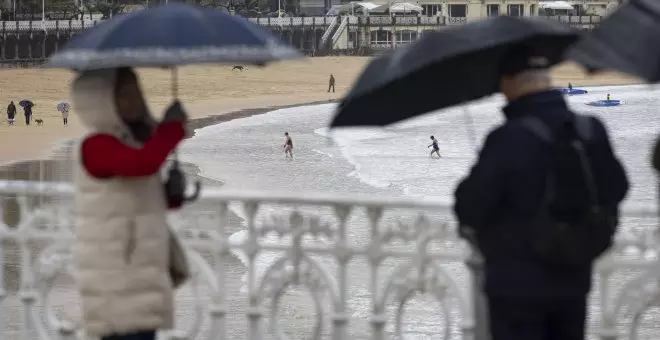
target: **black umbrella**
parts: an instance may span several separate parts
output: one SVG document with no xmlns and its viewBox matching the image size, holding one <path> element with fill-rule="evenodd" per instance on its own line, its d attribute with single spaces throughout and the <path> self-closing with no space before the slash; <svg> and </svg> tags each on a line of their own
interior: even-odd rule
<svg viewBox="0 0 660 340">
<path fill-rule="evenodd" d="M 30 100 L 26 99 L 19 101 L 19 105 L 22 107 L 34 106 L 34 103 Z"/>
<path fill-rule="evenodd" d="M 568 26 L 551 20 L 537 18 L 501 16 L 424 34 L 419 41 L 394 51 L 371 62 L 340 105 L 330 127 L 349 126 L 382 126 L 428 112 L 473 100 L 498 92 L 499 60 L 513 48 L 522 45 L 538 46 L 550 66 L 560 62 L 566 48 L 577 40 L 579 33 Z"/>
<path fill-rule="evenodd" d="M 577 61 L 592 71 L 603 69 L 613 69 L 639 77 L 651 82 L 660 82 L 660 0 L 631 0 L 619 8 L 603 21 L 600 26 L 585 36 L 568 51 L 567 58 Z"/>
</svg>

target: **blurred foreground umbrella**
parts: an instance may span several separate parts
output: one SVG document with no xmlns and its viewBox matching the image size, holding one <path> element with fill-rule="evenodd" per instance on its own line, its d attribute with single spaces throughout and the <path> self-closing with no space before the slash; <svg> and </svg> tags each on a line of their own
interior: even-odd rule
<svg viewBox="0 0 660 340">
<path fill-rule="evenodd" d="M 61 49 L 50 58 L 45 67 L 84 70 L 124 67 L 173 67 L 172 91 L 173 97 L 177 98 L 177 87 L 176 66 L 203 63 L 232 63 L 264 65 L 269 62 L 302 57 L 300 53 L 290 47 L 285 45 L 268 31 L 244 18 L 232 15 L 212 9 L 177 3 L 166 5 L 118 16 L 76 35 Z M 165 187 L 167 197 L 179 201 L 191 201 L 197 198 L 201 187 L 199 182 L 195 182 L 195 193 L 189 197 L 185 196 L 186 185 L 185 176 L 181 170 L 175 154 L 175 159 L 169 171 L 169 177 Z"/>
<path fill-rule="evenodd" d="M 367 67 L 340 105 L 330 127 L 351 126 L 380 126 L 389 124 L 431 111 L 474 100 L 498 92 L 499 82 L 499 62 L 508 51 L 522 44 L 539 46 L 550 66 L 560 62 L 566 48 L 577 40 L 579 33 L 568 26 L 551 20 L 536 18 L 502 16 L 423 34 L 419 41 L 374 60 Z"/>
<path fill-rule="evenodd" d="M 22 107 L 34 106 L 34 103 L 30 100 L 26 99 L 19 101 L 19 105 Z"/>
<path fill-rule="evenodd" d="M 208 63 L 244 63 L 261 65 L 274 61 L 302 57 L 297 51 L 283 44 L 267 30 L 239 16 L 233 16 L 217 10 L 178 3 L 174 3 L 115 17 L 76 35 L 61 49 L 50 58 L 45 67 L 66 68 L 80 70 L 123 67 L 171 67 L 189 64 Z"/>
<path fill-rule="evenodd" d="M 595 71 L 603 69 L 613 69 L 639 77 L 651 82 L 660 82 L 660 0 L 631 0 L 624 4 L 604 20 L 595 30 L 587 34 L 567 52 L 567 58 L 577 61 L 591 71 Z"/>
<path fill-rule="evenodd" d="M 70 107 L 71 106 L 67 103 L 63 102 L 57 104 L 57 109 L 58 111 L 63 113 L 64 112 L 69 111 Z"/>
</svg>

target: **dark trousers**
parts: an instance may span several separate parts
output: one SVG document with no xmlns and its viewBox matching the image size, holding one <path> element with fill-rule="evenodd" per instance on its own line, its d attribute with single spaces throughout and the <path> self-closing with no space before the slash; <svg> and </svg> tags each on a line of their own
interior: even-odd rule
<svg viewBox="0 0 660 340">
<path fill-rule="evenodd" d="M 26 121 L 26 125 L 29 125 L 30 123 L 31 116 L 30 115 L 26 115 L 25 117 Z"/>
<path fill-rule="evenodd" d="M 63 124 L 66 125 L 68 124 L 68 118 L 63 118 Z"/>
<path fill-rule="evenodd" d="M 326 92 L 330 92 L 331 88 L 333 93 L 335 92 L 335 85 L 333 84 L 329 84 L 328 91 Z"/>
<path fill-rule="evenodd" d="M 586 306 L 586 298 L 556 299 L 534 299 L 489 297 L 488 301 L 489 307 L 491 340 L 585 340 Z"/>
<path fill-rule="evenodd" d="M 141 331 L 143 332 L 138 332 L 125 334 L 121 335 L 111 335 L 102 337 L 101 340 L 156 340 L 156 331 Z"/>
</svg>

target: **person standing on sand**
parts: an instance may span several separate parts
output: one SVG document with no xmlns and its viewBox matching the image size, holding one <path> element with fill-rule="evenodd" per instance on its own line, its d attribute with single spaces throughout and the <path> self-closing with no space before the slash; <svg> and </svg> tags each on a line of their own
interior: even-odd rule
<svg viewBox="0 0 660 340">
<path fill-rule="evenodd" d="M 331 88 L 332 90 L 332 92 L 335 93 L 335 79 L 333 75 L 334 74 L 331 74 L 329 79 L 329 83 L 328 90 L 327 92 L 330 93 Z"/>
<path fill-rule="evenodd" d="M 130 68 L 87 71 L 80 74 L 72 85 L 72 98 L 82 124 L 90 130 L 79 145 L 74 165 L 75 207 L 76 228 L 72 250 L 77 283 L 80 290 L 85 333 L 90 338 L 105 340 L 156 340 L 156 331 L 172 329 L 174 325 L 173 291 L 190 276 L 185 253 L 176 235 L 171 232 L 167 223 L 167 210 L 180 207 L 183 202 L 176 202 L 166 196 L 160 171 L 168 156 L 185 137 L 187 115 L 177 100 L 166 110 L 163 120 L 157 124 L 148 111 L 136 75 Z"/>
<path fill-rule="evenodd" d="M 435 153 L 438 157 L 439 158 L 441 158 L 441 156 L 439 153 L 439 148 L 438 141 L 433 135 L 429 137 L 431 138 L 432 144 L 427 147 L 433 147 L 433 149 L 430 154 L 430 157 L 433 158 L 433 154 Z"/>
<path fill-rule="evenodd" d="M 288 133 L 289 132 L 285 132 L 285 143 L 284 145 L 285 157 L 293 159 L 293 153 L 292 151 L 293 147 L 292 140 Z"/>
<path fill-rule="evenodd" d="M 11 101 L 7 108 L 7 112 L 9 125 L 14 125 L 15 120 L 16 108 L 15 104 Z"/>
<path fill-rule="evenodd" d="M 63 123 L 66 127 L 68 124 L 69 108 L 68 106 L 64 106 L 62 109 L 62 113 Z"/>
<path fill-rule="evenodd" d="M 32 105 L 26 105 L 24 108 L 24 116 L 25 114 L 26 125 L 30 125 L 31 118 L 32 114 Z"/>
</svg>

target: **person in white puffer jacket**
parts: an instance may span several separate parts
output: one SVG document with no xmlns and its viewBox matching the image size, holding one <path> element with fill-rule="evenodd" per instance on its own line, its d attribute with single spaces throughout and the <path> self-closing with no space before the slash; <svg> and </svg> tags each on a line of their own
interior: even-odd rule
<svg viewBox="0 0 660 340">
<path fill-rule="evenodd" d="M 141 93 L 137 77 L 129 68 L 82 72 L 75 81 L 72 90 L 73 105 L 82 122 L 90 131 L 78 147 L 74 173 L 76 226 L 73 250 L 77 281 L 81 294 L 86 337 L 105 340 L 154 340 L 157 330 L 171 329 L 173 325 L 173 288 L 176 282 L 171 275 L 172 234 L 166 222 L 167 209 L 180 206 L 181 202 L 167 202 L 159 171 L 169 155 L 184 137 L 187 117 L 178 101 L 167 110 L 162 122 L 157 124 L 149 113 Z"/>
</svg>

